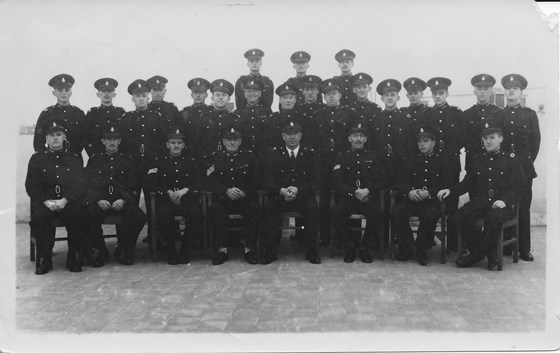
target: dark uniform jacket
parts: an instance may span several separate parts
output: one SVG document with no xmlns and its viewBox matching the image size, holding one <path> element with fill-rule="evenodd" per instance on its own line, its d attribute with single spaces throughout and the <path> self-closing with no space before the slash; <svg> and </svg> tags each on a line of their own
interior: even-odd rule
<svg viewBox="0 0 560 353">
<path fill-rule="evenodd" d="M 244 82 L 249 79 L 257 79 L 261 81 L 262 87 L 261 96 L 259 99 L 259 103 L 264 107 L 271 109 L 274 97 L 274 85 L 270 78 L 266 76 L 260 74 L 254 75 L 251 74 L 247 75 L 242 75 L 236 82 L 234 91 L 235 93 L 235 104 L 237 109 L 247 106 L 247 102 L 244 93 Z"/>
<path fill-rule="evenodd" d="M 170 102 L 164 101 L 151 101 L 148 105 L 148 109 L 149 109 L 160 115 L 164 122 L 165 126 L 165 132 L 167 132 L 168 128 L 173 125 L 180 125 L 182 122 L 181 116 L 178 109 L 175 104 Z"/>
<path fill-rule="evenodd" d="M 485 105 L 477 104 L 474 105 L 468 109 L 463 113 L 463 119 L 466 125 L 466 132 L 465 147 L 466 153 L 471 155 L 473 157 L 478 154 L 485 152 L 485 149 L 481 142 L 481 134 L 487 121 L 492 118 L 495 113 L 501 109 L 501 108 L 491 103 Z"/>
<path fill-rule="evenodd" d="M 319 152 L 324 154 L 341 152 L 348 148 L 348 131 L 351 126 L 360 122 L 365 123 L 365 121 L 360 120 L 355 110 L 349 107 L 340 105 L 335 107 L 331 107 L 325 106 L 316 113 L 317 117 L 316 119 L 318 127 L 316 136 L 318 140 L 316 144 L 319 148 Z"/>
<path fill-rule="evenodd" d="M 84 146 L 85 113 L 79 108 L 71 105 L 64 106 L 57 104 L 47 108 L 41 112 L 36 124 L 33 143 L 35 151 L 42 151 L 47 149 L 45 142 L 45 132 L 50 123 L 54 121 L 65 128 L 66 138 L 64 146 L 70 152 L 80 156 Z"/>
<path fill-rule="evenodd" d="M 420 118 L 424 124 L 428 125 L 432 128 L 436 135 L 437 142 L 436 147 L 436 151 L 446 156 L 453 155 L 457 156 L 465 144 L 465 136 L 466 126 L 463 119 L 463 112 L 457 107 L 446 104 L 440 107 L 435 106 L 426 111 L 423 117 Z"/>
<path fill-rule="evenodd" d="M 224 125 L 230 125 L 236 123 L 238 120 L 238 116 L 226 110 L 219 110 L 213 109 L 211 111 L 201 115 L 196 130 L 196 136 L 195 151 L 194 151 L 199 158 L 205 155 L 209 156 L 216 151 L 220 151 L 224 148 L 222 142 L 222 138 L 220 134 L 220 128 Z"/>
<path fill-rule="evenodd" d="M 537 114 L 534 110 L 518 105 L 511 107 L 507 107 L 502 110 L 498 111 L 494 114 L 495 119 L 499 121 L 503 127 L 503 133 L 504 139 L 500 147 L 509 154 L 513 154 L 518 157 L 522 165 L 526 178 L 535 178 L 537 175 L 533 164 L 539 152 L 541 136 Z"/>
<path fill-rule="evenodd" d="M 416 106 L 411 106 L 400 108 L 399 109 L 405 118 L 409 133 L 410 149 L 410 153 L 414 155 L 418 152 L 417 140 L 414 134 L 416 132 L 419 130 L 421 123 L 422 116 L 431 108 L 424 104 L 420 104 Z"/>
<path fill-rule="evenodd" d="M 267 152 L 274 147 L 281 147 L 285 145 L 281 135 L 283 126 L 291 122 L 296 123 L 303 124 L 303 118 L 299 111 L 295 109 L 291 110 L 286 110 L 280 109 L 280 111 L 272 113 L 266 121 L 265 126 L 265 148 Z"/>
<path fill-rule="evenodd" d="M 525 181 L 521 164 L 517 157 L 513 157 L 507 152 L 501 150 L 493 153 L 483 153 L 475 156 L 472 162 L 467 169 L 467 172 L 463 181 L 451 188 L 451 194 L 461 195 L 468 192 L 471 198 L 471 202 L 473 201 L 482 206 L 487 205 L 492 205 L 495 201 L 500 200 L 504 201 L 508 207 L 513 207 L 520 198 L 522 194 Z"/>
<path fill-rule="evenodd" d="M 118 125 L 125 113 L 123 108 L 110 105 L 112 106 L 106 106 L 92 107 L 87 113 L 85 117 L 85 148 L 88 156 L 92 156 L 94 154 L 103 153 L 105 150 L 105 146 L 101 143 L 102 135 L 102 130 L 105 125 L 110 124 Z"/>
<path fill-rule="evenodd" d="M 65 198 L 69 201 L 74 201 L 81 202 L 83 199 L 84 187 L 83 168 L 82 161 L 75 155 L 65 150 L 55 151 L 47 150 L 35 153 L 29 161 L 27 175 L 25 183 L 26 190 L 31 199 L 32 204 L 36 206 L 41 204 L 45 201 L 51 199 L 60 199 Z"/>
<path fill-rule="evenodd" d="M 258 104 L 251 106 L 246 106 L 242 108 L 238 108 L 234 113 L 238 116 L 238 121 L 242 129 L 243 139 L 242 146 L 244 149 L 248 149 L 258 154 L 264 153 L 265 140 L 265 124 L 268 117 L 272 113 L 270 109 Z"/>
<path fill-rule="evenodd" d="M 111 202 L 118 199 L 122 199 L 127 202 L 134 202 L 136 196 L 132 193 L 139 188 L 139 180 L 134 167 L 131 157 L 120 152 L 116 152 L 112 154 L 104 152 L 92 156 L 89 160 L 85 171 L 86 179 L 86 193 L 88 203 L 94 203 L 100 200 L 107 200 Z"/>
<path fill-rule="evenodd" d="M 368 148 L 374 151 L 385 158 L 390 158 L 396 156 L 403 158 L 408 157 L 410 140 L 408 128 L 406 120 L 403 114 L 397 109 L 390 111 L 384 110 L 368 120 Z"/>
<path fill-rule="evenodd" d="M 122 152 L 130 155 L 134 160 L 139 159 L 153 159 L 159 155 L 165 153 L 166 149 L 166 134 L 165 127 L 160 115 L 148 109 L 142 111 L 136 110 L 125 113 L 120 123 L 122 138 Z"/>
<path fill-rule="evenodd" d="M 371 121 L 376 114 L 382 112 L 382 108 L 378 105 L 370 100 L 362 101 L 357 100 L 349 105 L 356 111 L 359 118 L 363 121 Z"/>
<path fill-rule="evenodd" d="M 333 179 L 334 187 L 338 194 L 345 197 L 353 198 L 355 190 L 359 188 L 368 188 L 370 192 L 370 197 L 374 197 L 378 191 L 383 190 L 386 184 L 384 168 L 375 154 L 371 151 L 361 149 L 357 150 L 349 150 L 339 153 L 336 157 L 332 175 Z"/>
<path fill-rule="evenodd" d="M 209 112 L 215 109 L 211 106 L 205 104 L 193 105 L 181 109 L 180 113 L 182 121 L 181 125 L 185 126 L 185 131 L 186 145 L 189 150 L 194 151 L 196 140 L 196 128 L 199 124 L 199 122 L 201 115 Z"/>
<path fill-rule="evenodd" d="M 273 198 L 280 197 L 280 189 L 290 186 L 294 186 L 298 188 L 298 196 L 305 197 L 314 197 L 317 189 L 318 174 L 317 163 L 317 158 L 314 150 L 301 144 L 296 158 L 290 158 L 290 155 L 286 147 L 277 148 L 273 148 L 268 157 L 266 165 L 266 174 L 265 187 L 269 194 Z"/>
<path fill-rule="evenodd" d="M 340 75 L 332 77 L 339 82 L 339 86 L 341 91 L 341 96 L 340 105 L 350 105 L 357 100 L 356 94 L 353 91 L 353 75 L 349 75 L 345 76 Z"/>
<path fill-rule="evenodd" d="M 208 158 L 204 160 L 206 163 L 206 174 L 207 178 L 205 184 L 206 188 L 214 193 L 221 198 L 226 197 L 226 190 L 235 186 L 245 192 L 249 198 L 255 198 L 257 193 L 257 186 L 259 185 L 257 165 L 255 156 L 250 150 L 242 150 L 232 153 L 228 153 L 224 151 L 215 152 Z"/>
<path fill-rule="evenodd" d="M 295 86 L 298 90 L 296 94 L 297 102 L 298 107 L 303 105 L 305 101 L 305 98 L 303 93 L 304 85 L 304 84 L 308 82 L 308 76 L 306 75 L 302 77 L 297 77 L 297 76 L 289 78 L 286 82 L 295 85 Z M 317 94 L 317 102 L 322 103 L 322 96 L 320 90 Z"/>
<path fill-rule="evenodd" d="M 416 155 L 412 155 L 407 161 L 406 165 L 397 182 L 397 188 L 408 200 L 408 194 L 411 190 L 420 189 L 427 190 L 430 194 L 430 198 L 434 199 L 439 191 L 443 189 L 450 188 L 454 182 L 451 178 L 451 174 L 448 169 L 449 165 L 446 159 L 436 153 L 424 154 L 417 152 Z"/>
<path fill-rule="evenodd" d="M 199 193 L 202 189 L 201 183 L 202 179 L 202 174 L 198 162 L 193 158 L 187 155 L 183 149 L 182 155 L 175 157 L 169 155 L 156 158 L 152 166 L 148 171 L 148 175 L 145 186 L 147 190 L 156 191 L 159 196 L 167 196 L 167 190 L 177 191 L 186 187 L 190 190 L 184 197 L 193 197 Z"/>
</svg>

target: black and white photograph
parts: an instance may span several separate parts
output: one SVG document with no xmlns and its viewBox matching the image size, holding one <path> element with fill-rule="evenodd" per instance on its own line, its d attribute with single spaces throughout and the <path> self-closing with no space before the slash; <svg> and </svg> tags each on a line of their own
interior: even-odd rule
<svg viewBox="0 0 560 353">
<path fill-rule="evenodd" d="M 450 1 L 286 0 L 132 1 L 0 0 L 0 41 L 4 91 L 2 157 L 0 316 L 0 352 L 251 352 L 526 351 L 560 349 L 559 212 L 559 67 L 558 4 L 525 0 Z"/>
</svg>

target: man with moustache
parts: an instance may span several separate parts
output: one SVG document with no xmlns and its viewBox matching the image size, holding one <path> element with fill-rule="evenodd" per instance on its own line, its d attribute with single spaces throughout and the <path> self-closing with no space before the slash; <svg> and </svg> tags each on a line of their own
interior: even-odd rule
<svg viewBox="0 0 560 353">
<path fill-rule="evenodd" d="M 343 105 L 349 105 L 356 101 L 357 97 L 353 90 L 353 80 L 352 69 L 354 65 L 355 53 L 347 49 L 343 49 L 336 54 L 335 58 L 341 71 L 341 75 L 332 77 L 339 82 L 340 91 L 341 95 L 340 104 Z"/>
<path fill-rule="evenodd" d="M 504 139 L 502 145 L 504 151 L 520 159 L 524 172 L 525 184 L 522 195 L 519 201 L 519 246 L 520 258 L 525 261 L 533 261 L 535 257 L 531 254 L 530 227 L 530 209 L 532 198 L 532 189 L 533 179 L 537 177 L 534 166 L 540 147 L 541 137 L 538 116 L 534 110 L 520 105 L 520 100 L 528 83 L 524 76 L 517 74 L 509 74 L 502 78 L 501 83 L 506 92 L 506 107 L 502 110 L 497 111 L 493 116 L 502 124 Z"/>
<path fill-rule="evenodd" d="M 248 50 L 244 53 L 244 56 L 247 60 L 247 65 L 249 68 L 249 74 L 241 76 L 235 83 L 235 104 L 237 109 L 245 107 L 247 104 L 244 94 L 244 87 L 243 83 L 250 79 L 261 81 L 261 95 L 259 98 L 259 103 L 266 108 L 271 109 L 273 99 L 274 85 L 270 78 L 261 74 L 260 71 L 262 64 L 262 59 L 265 54 L 262 50 L 256 48 Z"/>
<path fill-rule="evenodd" d="M 116 95 L 115 91 L 118 86 L 117 80 L 110 78 L 102 78 L 95 81 L 94 86 L 97 90 L 97 96 L 101 102 L 100 107 L 92 107 L 87 113 L 85 117 L 85 148 L 89 157 L 95 154 L 102 153 L 106 150 L 102 142 L 102 131 L 105 126 L 109 124 L 118 124 L 126 111 L 121 107 L 117 107 L 113 105 L 113 100 Z"/>
<path fill-rule="evenodd" d="M 188 150 L 193 151 L 195 147 L 194 142 L 196 139 L 196 127 L 202 114 L 212 111 L 213 107 L 206 104 L 206 98 L 209 96 L 207 92 L 210 86 L 210 82 L 203 78 L 194 78 L 188 81 L 187 86 L 191 91 L 191 97 L 193 100 L 193 104 L 184 108 L 180 111 L 182 122 L 185 127 L 184 133 Z"/>
<path fill-rule="evenodd" d="M 35 125 L 34 139 L 33 143 L 35 152 L 47 150 L 49 148 L 45 143 L 45 131 L 50 128 L 49 124 L 56 121 L 59 126 L 64 126 L 66 130 L 65 133 L 64 148 L 82 159 L 81 153 L 83 149 L 85 117 L 84 112 L 79 108 L 70 104 L 70 98 L 72 95 L 72 88 L 75 82 L 74 78 L 67 74 L 59 74 L 50 79 L 48 83 L 53 89 L 52 93 L 57 102 L 55 105 L 48 107 L 41 112 Z"/>
<path fill-rule="evenodd" d="M 151 92 L 152 101 L 148 105 L 148 109 L 152 110 L 160 115 L 164 122 L 165 131 L 172 125 L 177 125 L 181 123 L 181 117 L 178 109 L 175 104 L 164 100 L 166 92 L 166 85 L 169 81 L 164 77 L 156 75 L 147 80 L 147 82 L 151 88 Z"/>
<path fill-rule="evenodd" d="M 55 120 L 48 122 L 42 121 L 42 129 L 46 141 L 47 149 L 35 153 L 30 159 L 25 184 L 26 190 L 31 200 L 31 219 L 30 223 L 31 231 L 35 236 L 37 243 L 38 255 L 36 261 L 36 275 L 47 274 L 52 268 L 52 252 L 56 230 L 52 225 L 53 219 L 60 218 L 65 225 L 68 235 L 68 250 L 66 266 L 71 272 L 82 272 L 79 256 L 79 250 L 82 234 L 81 230 L 84 219 L 81 208 L 83 200 L 83 182 L 82 161 L 74 154 L 64 148 L 65 134 L 66 129 Z"/>
</svg>

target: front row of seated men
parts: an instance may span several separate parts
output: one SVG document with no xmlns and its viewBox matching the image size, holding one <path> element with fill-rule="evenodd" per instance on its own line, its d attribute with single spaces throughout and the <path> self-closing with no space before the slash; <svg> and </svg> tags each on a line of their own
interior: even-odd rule
<svg viewBox="0 0 560 353">
<path fill-rule="evenodd" d="M 199 237 L 203 218 L 198 196 L 204 189 L 214 194 L 209 207 L 209 215 L 214 231 L 217 250 L 211 263 L 218 266 L 228 260 L 228 246 L 227 215 L 242 214 L 246 238 L 244 259 L 251 264 L 268 264 L 276 260 L 283 212 L 299 212 L 304 224 L 305 259 L 314 264 L 320 264 L 317 235 L 318 209 L 316 194 L 319 176 L 317 163 L 320 159 L 314 150 L 299 143 L 302 137 L 301 126 L 296 122 L 284 121 L 280 132 L 286 147 L 272 149 L 265 159 L 264 172 L 251 151 L 242 148 L 242 132 L 236 124 L 221 127 L 224 148 L 197 162 L 185 148 L 185 137 L 182 126 L 171 126 L 167 136 L 168 155 L 156 158 L 147 173 L 144 189 L 156 192 L 157 221 L 167 245 L 168 264 L 189 263 L 189 249 L 192 239 Z M 106 152 L 91 157 L 84 172 L 79 158 L 64 149 L 65 129 L 53 122 L 46 132 L 47 150 L 33 155 L 29 163 L 25 187 L 32 201 L 31 230 L 37 239 L 38 255 L 36 274 L 44 274 L 52 269 L 52 250 L 55 232 L 51 222 L 59 216 L 68 230 L 68 247 L 67 268 L 74 272 L 82 271 L 79 250 L 82 231 L 86 231 L 95 253 L 92 267 L 102 267 L 109 256 L 103 237 L 101 223 L 104 217 L 112 214 L 121 216 L 115 257 L 123 265 L 133 265 L 133 252 L 139 234 L 146 220 L 146 215 L 138 206 L 139 179 L 131 159 L 118 151 L 121 138 L 117 125 L 107 125 L 101 137 Z M 417 131 L 418 153 L 406 160 L 396 184 L 402 196 L 394 213 L 399 241 L 398 261 L 406 261 L 415 254 L 420 265 L 428 265 L 426 250 L 433 240 L 434 229 L 440 214 L 440 202 L 451 195 L 458 196 L 468 192 L 471 200 L 459 210 L 461 227 L 470 253 L 457 259 L 458 267 L 468 267 L 488 256 L 488 269 L 496 267 L 496 240 L 502 223 L 514 216 L 515 207 L 523 189 L 523 172 L 518 159 L 499 150 L 503 132 L 496 121 L 490 121 L 482 133 L 482 140 L 486 151 L 474 158 L 463 181 L 454 186 L 446 159 L 434 153 L 435 135 L 423 126 Z M 329 212 L 341 243 L 346 248 L 344 262 L 354 262 L 357 252 L 363 263 L 373 262 L 370 250 L 375 239 L 376 230 L 383 217 L 377 196 L 388 185 L 383 165 L 375 154 L 364 149 L 368 132 L 359 122 L 348 129 L 349 149 L 338 154 L 330 166 L 332 173 L 331 185 L 335 192 L 335 202 Z M 257 191 L 261 185 L 268 192 L 263 229 L 263 256 L 259 258 L 257 247 L 260 213 L 257 200 Z M 366 215 L 367 225 L 362 239 L 350 232 L 347 219 L 352 212 Z M 186 216 L 186 230 L 179 251 L 175 248 L 175 215 Z M 414 241 L 408 220 L 413 214 L 420 217 L 418 236 Z M 485 218 L 484 233 L 475 228 L 476 218 Z M 259 177 L 263 172 L 264 178 L 262 185 Z"/>
</svg>

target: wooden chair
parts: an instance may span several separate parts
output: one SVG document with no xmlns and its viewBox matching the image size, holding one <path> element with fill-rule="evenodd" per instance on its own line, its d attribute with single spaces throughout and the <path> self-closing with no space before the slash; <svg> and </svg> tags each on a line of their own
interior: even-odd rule
<svg viewBox="0 0 560 353">
<path fill-rule="evenodd" d="M 208 232 L 207 210 L 208 204 L 208 192 L 200 192 L 199 201 L 201 205 L 203 217 L 203 251 L 206 256 L 211 256 L 210 242 Z M 157 224 L 156 199 L 156 193 L 152 191 L 150 194 L 150 202 L 151 214 L 148 222 L 150 234 L 156 234 Z M 157 236 L 155 237 L 150 237 L 150 248 L 152 252 L 152 261 L 155 262 L 159 261 L 158 253 L 156 249 L 157 243 Z M 186 224 L 186 218 L 183 216 L 175 216 L 174 219 L 179 225 L 179 230 L 183 236 L 184 235 Z"/>
<path fill-rule="evenodd" d="M 516 213 L 513 219 L 508 220 L 503 223 L 498 237 L 497 244 L 497 263 L 498 261 L 497 270 L 502 272 L 503 266 L 503 246 L 513 245 L 513 263 L 518 263 L 519 255 L 518 235 L 519 229 L 518 230 L 519 210 L 519 204 L 515 205 Z M 462 256 L 462 236 L 460 227 L 458 227 L 457 242 L 458 248 L 458 252 L 459 256 Z M 504 240 L 504 230 L 509 228 L 513 228 L 514 230 L 511 239 Z M 479 218 L 481 219 L 477 219 L 475 225 L 480 228 L 484 228 L 484 218 Z"/>
<path fill-rule="evenodd" d="M 446 209 L 446 202 L 441 202 L 440 217 L 436 225 L 435 232 L 435 236 L 440 242 L 440 263 L 445 264 L 446 262 L 446 255 L 449 250 L 447 247 L 447 235 L 446 224 L 447 220 Z M 395 242 L 397 239 L 397 231 L 391 222 L 389 244 L 392 260 L 396 259 L 396 251 Z M 419 217 L 414 216 L 409 219 L 409 223 L 413 233 L 417 235 L 420 222 Z M 391 198 L 390 205 L 390 209 L 391 215 L 395 215 L 396 197 L 399 193 L 398 191 L 394 190 L 389 193 Z"/>
<path fill-rule="evenodd" d="M 349 231 L 360 231 L 363 238 L 367 222 L 366 216 L 362 214 L 351 214 L 347 219 L 348 221 L 353 222 L 359 219 L 360 223 L 360 226 L 351 226 Z M 330 238 L 329 255 L 331 258 L 335 256 L 336 249 L 338 245 L 337 243 L 338 239 L 335 236 L 335 231 L 334 226 L 331 219 L 330 230 Z M 380 190 L 378 194 L 379 198 L 381 214 L 384 215 L 385 213 L 385 200 L 386 190 Z M 335 203 L 335 191 L 331 189 L 330 196 L 330 207 L 332 208 Z M 383 236 L 379 238 L 380 246 L 380 253 L 383 258 L 384 250 L 384 242 Z M 385 235 L 384 227 L 384 223 L 382 219 L 379 226 L 383 229 L 375 230 L 378 232 L 383 232 Z"/>
</svg>

